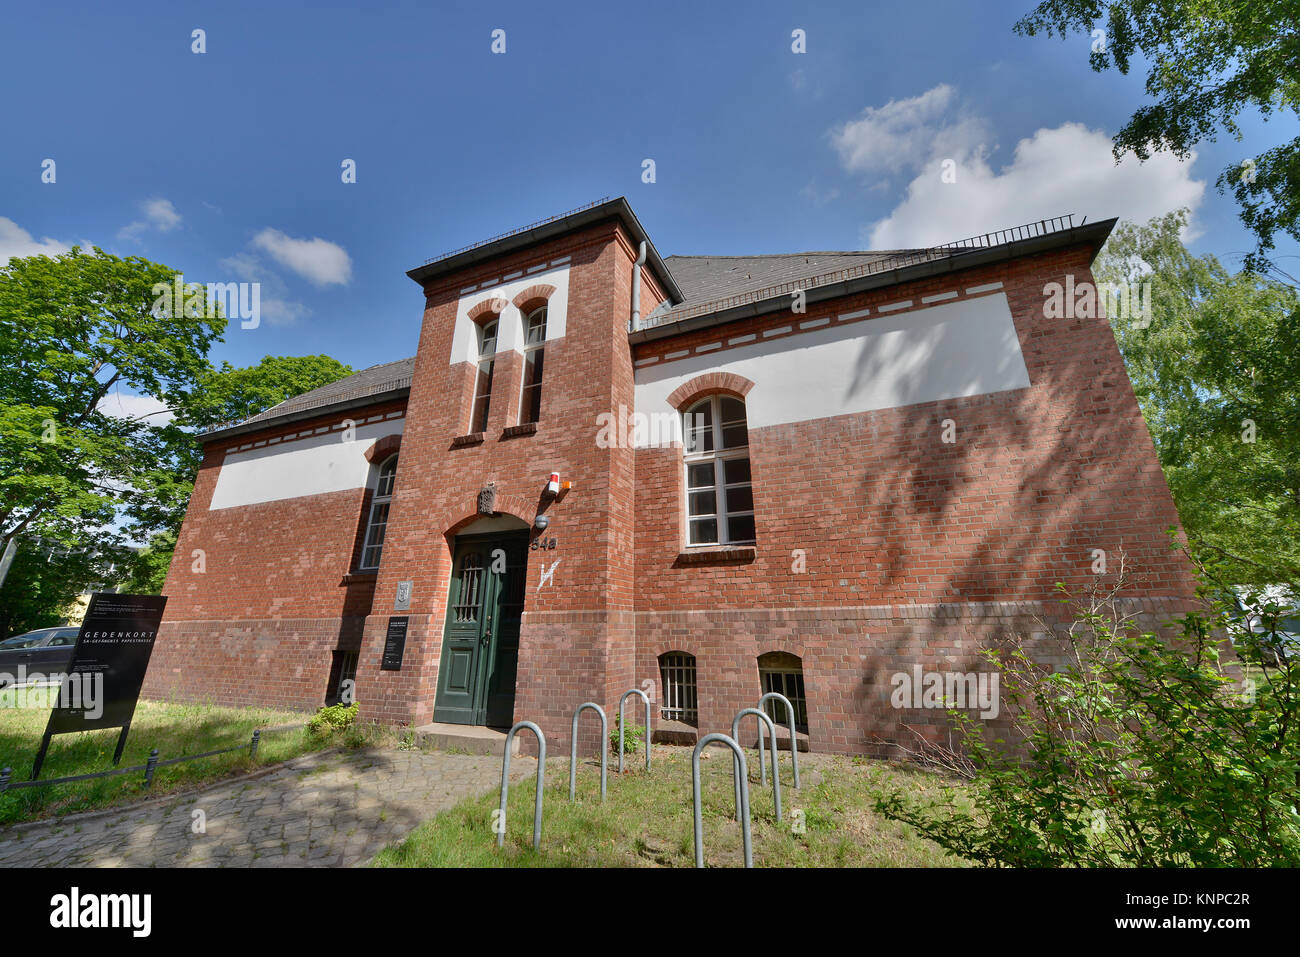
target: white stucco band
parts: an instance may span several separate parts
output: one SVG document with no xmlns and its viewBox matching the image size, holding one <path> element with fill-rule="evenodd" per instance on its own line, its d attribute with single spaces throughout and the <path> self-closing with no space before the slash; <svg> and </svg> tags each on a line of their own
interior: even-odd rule
<svg viewBox="0 0 1300 957">
<path fill-rule="evenodd" d="M 724 352 L 635 369 L 637 413 L 655 414 L 671 410 L 666 399 L 678 386 L 706 372 L 731 372 L 756 383 L 746 399 L 748 424 L 755 428 L 1028 387 L 1030 381 L 1005 293 L 1000 293 L 882 318 L 825 328 L 791 337 L 743 346 Z"/>
<path fill-rule="evenodd" d="M 372 465 L 365 457 L 365 452 L 377 439 L 403 432 L 404 419 L 356 426 L 353 440 L 344 442 L 342 431 L 332 431 L 282 444 L 229 453 L 222 463 L 209 509 L 215 510 L 365 487 L 371 479 Z"/>
<path fill-rule="evenodd" d="M 478 344 L 476 323 L 469 316 L 469 311 L 485 300 L 504 299 L 508 304 L 501 315 L 498 327 L 497 353 L 509 350 L 522 353 L 524 346 L 523 317 L 519 308 L 513 304 L 513 298 L 533 285 L 549 285 L 555 287 L 555 291 L 548 301 L 547 320 L 547 342 L 565 336 L 570 266 L 564 266 L 526 275 L 513 281 L 496 284 L 461 297 L 458 304 L 450 358 L 451 364 L 478 361 Z"/>
</svg>

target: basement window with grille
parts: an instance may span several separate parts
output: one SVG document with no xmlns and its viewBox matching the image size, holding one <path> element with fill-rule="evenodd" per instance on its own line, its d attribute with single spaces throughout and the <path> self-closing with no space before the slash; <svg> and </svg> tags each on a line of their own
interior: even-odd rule
<svg viewBox="0 0 1300 957">
<path fill-rule="evenodd" d="M 684 652 L 668 652 L 659 657 L 662 695 L 661 717 L 666 720 L 677 721 L 694 726 L 698 724 L 698 712 L 696 674 L 696 660 L 694 656 Z"/>
<path fill-rule="evenodd" d="M 758 667 L 762 693 L 778 692 L 788 698 L 794 707 L 796 732 L 806 733 L 809 728 L 801 658 L 784 652 L 771 652 L 758 657 Z M 764 704 L 764 710 L 778 727 L 784 727 L 787 721 L 786 707 L 779 702 L 768 699 Z"/>
</svg>

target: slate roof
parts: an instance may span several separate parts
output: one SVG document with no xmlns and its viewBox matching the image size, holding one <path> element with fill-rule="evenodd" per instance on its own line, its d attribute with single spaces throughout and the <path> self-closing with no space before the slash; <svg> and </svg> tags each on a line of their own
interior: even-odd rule
<svg viewBox="0 0 1300 957">
<path fill-rule="evenodd" d="M 686 314 L 699 315 L 707 304 L 730 302 L 760 291 L 789 284 L 809 285 L 808 280 L 825 277 L 830 281 L 848 271 L 860 273 L 886 267 L 891 262 L 931 251 L 923 250 L 879 250 L 875 251 L 828 251 L 750 256 L 668 256 L 665 263 L 683 291 L 684 301 L 671 305 L 667 303 L 642 319 L 642 327 L 658 326 L 676 321 Z"/>
<path fill-rule="evenodd" d="M 338 403 L 403 389 L 409 389 L 415 362 L 415 356 L 369 367 L 332 383 L 290 398 L 240 423 L 240 427 L 276 420 L 299 413 L 312 411 Z M 233 423 L 206 434 L 212 435 L 237 425 Z"/>
</svg>

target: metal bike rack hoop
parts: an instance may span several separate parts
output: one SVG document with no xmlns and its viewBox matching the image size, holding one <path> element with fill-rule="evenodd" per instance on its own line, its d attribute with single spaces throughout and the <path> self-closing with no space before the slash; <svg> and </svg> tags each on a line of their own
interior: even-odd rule
<svg viewBox="0 0 1300 957">
<path fill-rule="evenodd" d="M 509 771 L 513 738 L 520 729 L 531 730 L 537 738 L 539 747 L 534 814 L 533 846 L 535 850 L 539 848 L 541 835 L 543 795 L 546 753 L 546 745 L 544 733 L 533 721 L 521 721 L 514 724 L 509 731 L 505 745 L 499 807 L 498 838 L 497 843 L 499 848 L 503 846 L 505 837 L 509 782 Z"/>
<path fill-rule="evenodd" d="M 569 801 L 575 800 L 576 786 L 577 733 L 580 713 L 586 709 L 593 709 L 598 715 L 601 722 L 600 766 L 601 770 L 600 793 L 601 802 L 605 802 L 607 786 L 607 760 L 608 740 L 607 717 L 602 707 L 595 702 L 584 702 L 575 710 L 572 721 L 570 773 L 569 778 Z"/>
</svg>

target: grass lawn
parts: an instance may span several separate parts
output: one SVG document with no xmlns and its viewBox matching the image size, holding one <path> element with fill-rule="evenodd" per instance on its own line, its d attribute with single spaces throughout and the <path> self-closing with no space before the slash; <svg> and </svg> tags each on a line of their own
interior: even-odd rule
<svg viewBox="0 0 1300 957">
<path fill-rule="evenodd" d="M 145 789 L 143 772 L 79 782 L 8 791 L 0 795 L 0 825 L 122 804 L 191 788 L 338 743 L 329 736 L 315 736 L 304 727 L 262 734 L 256 761 L 250 759 L 246 750 L 157 768 L 151 790 Z M 303 714 L 252 708 L 227 708 L 140 701 L 119 767 L 146 764 L 151 748 L 158 748 L 160 760 L 249 743 L 253 730 L 304 722 Z M 49 708 L 17 708 L 12 705 L 13 688 L 0 693 L 0 767 L 12 767 L 12 782 L 27 781 L 48 719 Z M 53 736 L 40 778 L 44 779 L 110 770 L 119 731 L 107 730 Z"/>
<path fill-rule="evenodd" d="M 577 802 L 568 802 L 568 757 L 548 761 L 540 851 L 531 850 L 534 777 L 511 785 L 505 846 L 498 850 L 490 819 L 498 805 L 499 793 L 467 801 L 421 824 L 407 839 L 382 851 L 372 863 L 381 867 L 694 867 L 694 854 L 690 748 L 655 745 L 650 773 L 644 771 L 643 757 L 633 757 L 628 773 L 620 777 L 611 767 L 606 803 L 599 804 L 599 766 L 590 761 L 579 766 Z M 758 784 L 757 751 L 745 753 L 751 768 L 752 841 L 754 866 L 829 867 L 898 866 L 963 866 L 964 862 L 914 833 L 909 827 L 884 820 L 871 811 L 876 794 L 902 789 L 914 794 L 938 791 L 946 782 L 934 774 L 869 759 L 815 754 L 800 754 L 801 790 L 793 790 L 789 753 L 781 754 L 782 800 L 785 823 L 775 822 L 770 776 L 766 789 Z M 709 748 L 701 765 L 705 858 L 707 866 L 743 866 L 741 826 L 733 820 L 734 797 L 729 752 Z M 792 810 L 803 811 L 804 834 L 793 833 Z"/>
</svg>

